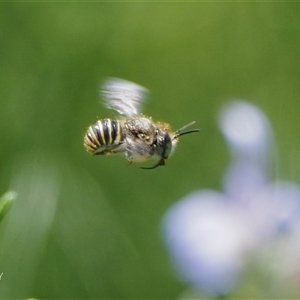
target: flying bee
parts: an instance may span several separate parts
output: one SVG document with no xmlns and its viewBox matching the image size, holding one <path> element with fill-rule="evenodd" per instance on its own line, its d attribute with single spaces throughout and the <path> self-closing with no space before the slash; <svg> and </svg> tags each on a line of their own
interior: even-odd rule
<svg viewBox="0 0 300 300">
<path fill-rule="evenodd" d="M 147 89 L 137 84 L 122 79 L 114 78 L 109 78 L 104 83 L 100 91 L 106 107 L 115 110 L 120 114 L 119 118 L 113 119 L 108 118 L 99 120 L 88 128 L 84 138 L 84 146 L 88 152 L 94 155 L 103 155 L 124 153 L 129 163 L 136 162 L 142 162 L 147 160 L 154 156 L 158 157 L 157 163 L 150 167 L 141 167 L 144 169 L 153 169 L 159 166 L 164 166 L 167 160 L 175 148 L 178 142 L 178 138 L 183 135 L 198 132 L 198 128 L 187 131 L 182 131 L 196 122 L 191 122 L 173 133 L 169 124 L 160 122 L 154 122 L 151 118 L 141 114 L 142 105 L 145 101 L 146 97 L 149 93 Z"/>
</svg>

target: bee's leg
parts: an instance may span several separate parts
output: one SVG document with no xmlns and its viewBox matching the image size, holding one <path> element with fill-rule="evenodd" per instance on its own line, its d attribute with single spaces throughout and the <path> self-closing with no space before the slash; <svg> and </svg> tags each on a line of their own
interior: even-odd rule
<svg viewBox="0 0 300 300">
<path fill-rule="evenodd" d="M 133 161 L 133 156 L 131 151 L 127 149 L 125 152 L 125 155 L 128 162 L 130 165 Z"/>
</svg>

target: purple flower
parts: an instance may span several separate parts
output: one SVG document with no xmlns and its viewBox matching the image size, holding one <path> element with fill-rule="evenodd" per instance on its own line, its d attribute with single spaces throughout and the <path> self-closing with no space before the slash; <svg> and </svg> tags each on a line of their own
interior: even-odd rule
<svg viewBox="0 0 300 300">
<path fill-rule="evenodd" d="M 197 289 L 206 293 L 221 295 L 226 294 L 233 289 L 238 282 L 242 273 L 247 266 L 248 260 L 251 255 L 259 253 L 263 246 L 272 242 L 283 232 L 292 231 L 296 228 L 297 241 L 300 237 L 298 220 L 300 209 L 300 187 L 292 182 L 276 181 L 272 182 L 269 177 L 272 159 L 270 148 L 274 143 L 270 125 L 264 114 L 256 107 L 244 101 L 234 101 L 223 107 L 218 117 L 219 126 L 228 144 L 231 155 L 231 162 L 225 174 L 223 181 L 223 192 L 208 190 L 199 190 L 185 197 L 168 210 L 163 219 L 163 233 L 174 265 L 182 279 Z"/>
</svg>

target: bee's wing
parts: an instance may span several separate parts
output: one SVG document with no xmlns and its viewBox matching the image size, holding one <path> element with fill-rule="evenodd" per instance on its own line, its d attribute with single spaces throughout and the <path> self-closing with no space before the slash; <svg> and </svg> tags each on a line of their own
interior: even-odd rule
<svg viewBox="0 0 300 300">
<path fill-rule="evenodd" d="M 138 115 L 141 111 L 142 105 L 146 99 L 146 95 L 149 94 L 147 89 L 135 83 L 125 80 L 117 78 L 108 78 L 104 83 L 101 88 L 101 92 L 104 102 L 105 106 L 111 109 L 116 110 L 119 114 L 129 116 Z"/>
</svg>

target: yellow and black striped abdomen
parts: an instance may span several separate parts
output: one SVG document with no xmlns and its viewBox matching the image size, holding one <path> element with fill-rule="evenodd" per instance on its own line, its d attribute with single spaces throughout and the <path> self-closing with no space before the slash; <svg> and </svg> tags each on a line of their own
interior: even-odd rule
<svg viewBox="0 0 300 300">
<path fill-rule="evenodd" d="M 87 151 L 95 155 L 99 155 L 110 154 L 119 152 L 118 149 L 122 143 L 123 139 L 122 131 L 120 121 L 116 120 L 108 119 L 102 119 L 104 120 L 99 120 L 94 124 L 89 127 L 84 138 L 84 146 Z"/>
</svg>

